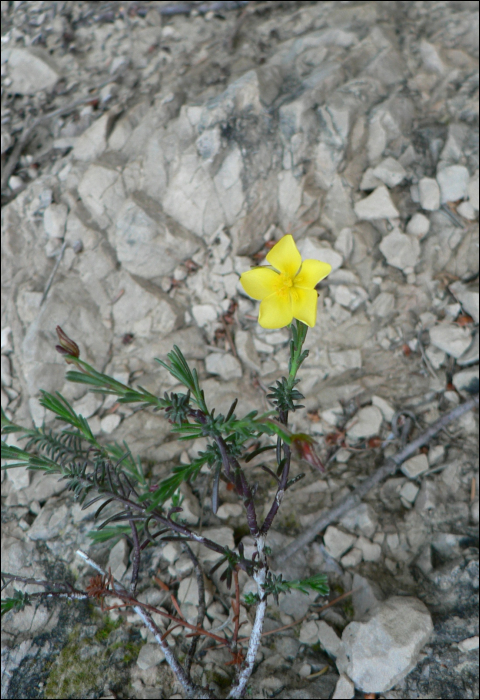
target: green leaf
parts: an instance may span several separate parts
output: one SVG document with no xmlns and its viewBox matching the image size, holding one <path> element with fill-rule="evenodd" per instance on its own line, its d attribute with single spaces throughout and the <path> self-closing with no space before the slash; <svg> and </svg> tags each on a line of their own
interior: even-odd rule
<svg viewBox="0 0 480 700">
<path fill-rule="evenodd" d="M 298 590 L 304 594 L 308 594 L 309 590 L 313 590 L 318 594 L 324 596 L 328 595 L 329 591 L 328 579 L 325 574 L 317 574 L 308 578 L 300 580 L 295 580 L 287 582 L 290 588 Z"/>
<path fill-rule="evenodd" d="M 254 605 L 258 603 L 259 602 L 259 598 L 258 594 L 249 592 L 251 593 L 244 594 L 244 600 L 246 605 Z"/>
<path fill-rule="evenodd" d="M 197 372 L 195 368 L 191 370 L 186 360 L 178 346 L 174 345 L 173 350 L 166 355 L 170 363 L 168 364 L 162 360 L 155 358 L 156 361 L 162 366 L 175 378 L 182 384 L 187 387 L 192 394 L 195 402 L 203 412 L 208 413 L 207 405 L 205 404 L 204 393 L 200 388 Z"/>
<path fill-rule="evenodd" d="M 16 432 L 20 432 L 25 429 L 20 426 L 15 424 L 7 418 L 7 417 L 2 407 L 1 412 L 1 430 L 2 434 L 7 434 Z"/>
<path fill-rule="evenodd" d="M 13 609 L 14 610 L 19 611 L 23 610 L 26 605 L 30 605 L 30 599 L 27 593 L 14 589 L 14 594 L 12 598 L 1 599 L 1 614 L 2 616 L 9 611 Z"/>
<path fill-rule="evenodd" d="M 207 461 L 208 454 L 204 453 L 188 465 L 181 465 L 174 467 L 170 476 L 161 481 L 153 493 L 146 493 L 138 497 L 140 501 L 151 500 L 151 503 L 147 509 L 150 512 L 167 501 L 168 499 L 173 497 L 174 493 L 178 490 L 182 483 L 196 478 L 201 468 Z"/>
</svg>

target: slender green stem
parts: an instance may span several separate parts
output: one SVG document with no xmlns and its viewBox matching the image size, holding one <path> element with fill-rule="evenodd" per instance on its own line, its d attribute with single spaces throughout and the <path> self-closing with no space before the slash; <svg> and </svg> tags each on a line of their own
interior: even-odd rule
<svg viewBox="0 0 480 700">
<path fill-rule="evenodd" d="M 288 386 L 290 389 L 293 387 L 297 372 L 307 355 L 301 351 L 308 331 L 308 326 L 297 320 L 295 328 L 292 324 L 292 338 L 290 350 L 289 375 L 287 381 Z"/>
</svg>

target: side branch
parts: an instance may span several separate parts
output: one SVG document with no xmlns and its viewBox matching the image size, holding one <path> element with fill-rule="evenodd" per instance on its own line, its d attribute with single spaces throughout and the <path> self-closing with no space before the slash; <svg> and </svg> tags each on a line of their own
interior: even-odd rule
<svg viewBox="0 0 480 700">
<path fill-rule="evenodd" d="M 149 612 L 140 604 L 132 599 L 125 588 L 119 582 L 115 581 L 113 587 L 113 595 L 118 594 L 120 598 L 125 598 L 131 600 L 135 611 L 139 616 L 147 628 L 151 631 L 164 654 L 167 662 L 181 684 L 188 697 L 209 700 L 213 697 L 206 689 L 193 683 L 178 661 L 176 657 L 170 648 L 166 640 L 164 640 L 160 631 L 154 622 Z M 100 573 L 105 574 L 104 570 L 86 554 L 80 550 L 77 550 L 77 554 L 86 562 Z"/>
</svg>

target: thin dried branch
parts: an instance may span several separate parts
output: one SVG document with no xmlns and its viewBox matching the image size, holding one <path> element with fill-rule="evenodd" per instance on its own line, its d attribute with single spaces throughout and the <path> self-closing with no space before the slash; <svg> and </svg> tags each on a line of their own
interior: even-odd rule
<svg viewBox="0 0 480 700">
<path fill-rule="evenodd" d="M 252 673 L 259 645 L 261 641 L 263 626 L 267 605 L 267 595 L 264 588 L 267 579 L 268 567 L 267 559 L 265 549 L 265 535 L 258 535 L 255 539 L 257 551 L 258 559 L 262 566 L 258 570 L 254 572 L 253 577 L 257 585 L 257 593 L 259 601 L 256 608 L 255 620 L 252 629 L 244 662 L 230 691 L 228 698 L 243 698 L 248 681 Z"/>
<path fill-rule="evenodd" d="M 385 464 L 372 475 L 356 487 L 353 492 L 346 497 L 341 499 L 335 506 L 312 524 L 307 530 L 294 540 L 273 559 L 275 568 L 279 566 L 295 553 L 310 544 L 316 536 L 334 522 L 339 519 L 348 511 L 358 506 L 364 496 L 375 486 L 385 478 L 394 474 L 398 467 L 418 450 L 427 443 L 450 423 L 479 405 L 479 399 L 478 395 L 458 406 L 438 420 L 420 436 L 408 444 L 395 455 L 387 460 Z"/>
<path fill-rule="evenodd" d="M 167 662 L 182 686 L 188 697 L 195 698 L 199 698 L 203 700 L 209 700 L 213 697 L 208 690 L 195 684 L 187 675 L 174 654 L 162 636 L 160 631 L 154 622 L 148 609 L 152 607 L 135 600 L 130 597 L 126 589 L 118 582 L 112 580 L 112 586 L 114 594 L 120 597 L 128 600 L 147 628 L 151 631 L 164 654 Z M 86 562 L 104 576 L 107 576 L 106 572 L 86 554 L 80 550 L 77 550 L 77 554 L 83 558 Z M 192 629 L 194 626 L 182 621 L 177 621 Z M 154 612 L 162 612 L 157 611 L 153 608 Z"/>
<path fill-rule="evenodd" d="M 205 589 L 203 573 L 198 559 L 188 545 L 184 543 L 182 546 L 183 551 L 187 554 L 193 563 L 197 582 L 198 594 L 198 602 L 197 627 L 202 627 L 204 621 L 206 609 L 205 594 Z M 196 651 L 199 637 L 195 636 L 192 641 L 188 651 L 184 666 L 185 671 L 188 677 L 190 677 L 191 667 Z"/>
</svg>

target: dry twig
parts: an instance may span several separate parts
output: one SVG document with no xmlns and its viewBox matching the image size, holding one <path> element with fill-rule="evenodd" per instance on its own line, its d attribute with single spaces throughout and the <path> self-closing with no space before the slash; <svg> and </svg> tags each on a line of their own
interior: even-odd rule
<svg viewBox="0 0 480 700">
<path fill-rule="evenodd" d="M 443 416 L 421 435 L 403 448 L 397 454 L 390 458 L 371 476 L 358 485 L 347 497 L 343 498 L 329 511 L 317 520 L 274 558 L 274 566 L 277 567 L 298 551 L 312 542 L 318 534 L 340 518 L 348 511 L 358 506 L 364 496 L 375 486 L 388 476 L 394 474 L 398 467 L 418 450 L 427 443 L 450 423 L 476 407 L 478 407 L 479 399 L 478 395 L 458 406 Z"/>
</svg>

